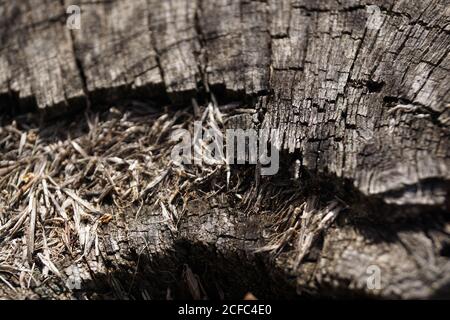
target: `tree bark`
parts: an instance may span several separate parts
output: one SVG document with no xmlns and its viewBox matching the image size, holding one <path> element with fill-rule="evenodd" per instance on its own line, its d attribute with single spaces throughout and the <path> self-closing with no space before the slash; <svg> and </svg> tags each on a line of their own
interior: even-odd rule
<svg viewBox="0 0 450 320">
<path fill-rule="evenodd" d="M 282 163 L 288 168 L 297 160 L 306 185 L 290 182 L 282 187 L 285 191 L 294 188 L 298 206 L 304 203 L 319 216 L 327 207 L 314 199 L 328 192 L 340 197 L 351 208 L 323 229 L 296 216 L 295 210 L 278 211 L 286 200 L 273 185 L 283 177 L 274 177 L 244 191 L 255 198 L 252 204 L 262 210 L 249 215 L 226 193 L 191 201 L 175 232 L 148 208 L 134 220 L 137 207 L 103 228 L 101 242 L 103 261 L 96 271 L 89 270 L 87 262 L 79 266 L 88 274 L 85 278 L 114 288 L 116 297 L 126 298 L 126 283 L 133 279 L 138 285 L 132 292 L 133 298 L 141 298 L 144 291 L 157 298 L 164 298 L 169 287 L 177 298 L 187 295 L 198 297 L 224 291 L 224 297 L 238 297 L 250 289 L 261 297 L 273 297 L 274 293 L 292 298 L 302 294 L 340 297 L 366 295 L 384 298 L 413 298 L 449 297 L 450 273 L 449 246 L 450 138 L 450 13 L 448 0 L 309 1 L 273 0 L 263 1 L 191 0 L 119 0 L 103 2 L 29 0 L 0 1 L 0 107 L 15 110 L 32 107 L 63 114 L 81 105 L 94 106 L 132 97 L 149 98 L 160 102 L 168 97 L 173 105 L 187 105 L 193 98 L 213 92 L 221 104 L 236 100 L 254 110 L 254 115 L 237 115 L 237 127 L 247 123 L 257 128 L 277 128 L 281 134 L 273 141 L 282 152 Z M 80 31 L 66 28 L 66 7 L 70 4 L 80 5 L 82 11 Z M 374 265 L 381 269 L 382 287 L 374 290 L 367 287 L 368 268 Z M 190 279 L 192 271 L 198 275 L 204 290 L 176 286 L 179 279 Z M 32 292 L 39 297 L 73 295 L 63 290 L 50 293 L 48 285 Z M 308 254 L 299 249 L 301 233 L 315 237 Z M 287 246 L 277 247 L 269 240 L 275 235 L 288 237 Z M 289 238 L 289 224 L 292 219 L 299 222 L 294 235 Z M 14 293 L 0 283 L 0 294 L 15 297 Z"/>
</svg>

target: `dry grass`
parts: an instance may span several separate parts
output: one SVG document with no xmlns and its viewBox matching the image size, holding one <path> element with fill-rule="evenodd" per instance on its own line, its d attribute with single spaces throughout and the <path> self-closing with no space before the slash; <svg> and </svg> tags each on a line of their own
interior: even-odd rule
<svg viewBox="0 0 450 320">
<path fill-rule="evenodd" d="M 170 153 L 176 141 L 171 140 L 171 134 L 176 130 L 182 128 L 193 131 L 193 120 L 200 119 L 205 126 L 219 130 L 223 125 L 224 117 L 217 107 L 211 104 L 206 107 L 200 107 L 194 102 L 195 110 L 156 112 L 147 106 L 136 105 L 125 108 L 112 108 L 103 113 L 91 112 L 76 116 L 69 120 L 60 120 L 42 125 L 32 117 L 9 120 L 5 118 L 0 119 L 0 216 L 0 282 L 14 290 L 17 286 L 27 288 L 43 279 L 34 279 L 35 270 L 39 268 L 44 280 L 49 274 L 63 278 L 63 270 L 58 270 L 59 261 L 68 257 L 73 261 L 79 261 L 93 251 L 99 256 L 99 250 L 97 230 L 99 225 L 114 222 L 114 213 L 104 210 L 109 207 L 125 210 L 130 207 L 140 207 L 144 204 L 158 206 L 171 229 L 176 230 L 177 221 L 183 213 L 183 203 L 194 188 L 214 175 L 229 176 L 229 167 L 225 161 L 211 165 L 176 165 L 171 161 Z"/>
<path fill-rule="evenodd" d="M 0 293 L 3 287 L 12 290 L 26 290 L 32 286 L 38 286 L 52 277 L 64 284 L 70 270 L 59 270 L 59 266 L 76 264 L 89 256 L 102 256 L 98 230 L 100 226 L 116 222 L 117 212 L 133 211 L 137 219 L 144 206 L 157 210 L 171 231 L 175 232 L 189 200 L 205 193 L 212 195 L 219 193 L 230 195 L 236 202 L 236 207 L 248 214 L 262 214 L 269 217 L 270 234 L 266 245 L 256 251 L 269 252 L 275 257 L 284 251 L 296 250 L 296 265 L 300 264 L 318 237 L 336 218 L 343 207 L 335 201 L 323 208 L 315 198 L 305 198 L 304 192 L 289 179 L 281 180 L 281 184 L 266 178 L 262 184 L 254 176 L 256 169 L 239 169 L 240 174 L 232 174 L 232 169 L 224 157 L 210 166 L 204 163 L 184 165 L 174 163 L 170 157 L 176 142 L 171 135 L 179 129 L 187 129 L 194 136 L 194 121 L 201 121 L 203 127 L 219 132 L 223 130 L 230 114 L 255 112 L 232 105 L 218 107 L 212 103 L 201 107 L 193 100 L 193 107 L 185 110 L 155 110 L 138 102 L 122 108 L 112 108 L 104 112 L 89 112 L 66 119 L 45 123 L 29 116 L 14 119 L 0 118 Z M 187 266 L 184 276 L 189 280 L 189 290 L 197 296 L 203 296 L 200 286 L 190 274 Z M 123 290 L 117 289 L 121 296 L 127 295 Z M 206 183 L 207 191 L 201 190 Z"/>
</svg>

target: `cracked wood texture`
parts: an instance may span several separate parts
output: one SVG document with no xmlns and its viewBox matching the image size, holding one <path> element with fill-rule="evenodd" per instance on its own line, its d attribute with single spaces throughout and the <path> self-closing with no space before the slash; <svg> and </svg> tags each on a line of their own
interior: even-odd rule
<svg viewBox="0 0 450 320">
<path fill-rule="evenodd" d="M 294 154 L 311 177 L 331 177 L 329 183 L 333 185 L 349 180 L 364 201 L 373 201 L 396 212 L 420 212 L 406 227 L 379 225 L 370 222 L 358 224 L 344 222 L 333 226 L 324 237 L 320 258 L 303 264 L 294 271 L 298 291 L 327 287 L 337 291 L 364 292 L 365 267 L 374 263 L 383 266 L 388 286 L 375 294 L 382 297 L 429 297 L 449 290 L 448 225 L 436 217 L 449 211 L 450 149 L 450 56 L 450 4 L 448 0 L 386 0 L 372 1 L 294 0 L 240 1 L 218 0 L 54 1 L 46 0 L 1 1 L 0 8 L 0 107 L 36 106 L 45 110 L 69 110 L 80 104 L 94 104 L 102 99 L 112 100 L 137 93 L 149 97 L 167 96 L 175 102 L 187 102 L 201 91 L 221 91 L 226 99 L 246 100 L 257 113 L 251 120 L 259 128 L 279 128 L 281 133 L 274 142 L 285 152 Z M 183 238 L 192 243 L 202 243 L 216 248 L 218 256 L 225 257 L 232 251 L 246 256 L 249 243 L 256 243 L 267 226 L 225 206 L 221 209 L 226 223 L 220 220 L 221 214 L 186 220 Z M 149 246 L 140 239 L 154 239 L 155 247 L 167 248 L 148 253 L 152 256 L 168 254 L 176 241 L 166 240 L 158 226 L 143 222 L 138 226 L 126 226 L 127 233 L 118 237 L 136 252 Z M 65 10 L 69 4 L 78 4 L 82 10 L 80 30 L 69 30 L 65 25 L 67 17 Z M 228 223 L 233 233 L 222 231 Z M 209 207 L 197 211 L 212 212 Z M 198 228 L 210 228 L 198 234 Z M 278 269 L 288 271 L 278 262 Z"/>
</svg>

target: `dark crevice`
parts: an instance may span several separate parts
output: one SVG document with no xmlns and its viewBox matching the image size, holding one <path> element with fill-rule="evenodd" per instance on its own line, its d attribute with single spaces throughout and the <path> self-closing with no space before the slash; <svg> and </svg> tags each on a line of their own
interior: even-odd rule
<svg viewBox="0 0 450 320">
<path fill-rule="evenodd" d="M 440 255 L 444 257 L 450 257 L 450 243 L 446 242 L 448 243 L 444 243 L 440 251 Z"/>
<path fill-rule="evenodd" d="M 4 113 L 12 116 L 16 116 L 20 114 L 30 113 L 36 113 L 39 111 L 35 97 L 20 97 L 20 93 L 13 90 L 9 87 L 8 93 L 4 94 L 0 94 L 0 114 Z"/>
<path fill-rule="evenodd" d="M 450 221 L 450 216 L 446 213 L 450 206 L 450 202 L 442 205 L 421 204 L 407 204 L 401 205 L 385 202 L 385 197 L 389 197 L 393 198 L 400 197 L 406 192 L 416 192 L 418 187 L 417 185 L 406 186 L 402 189 L 394 190 L 381 194 L 373 195 L 368 195 L 364 194 L 354 186 L 353 180 L 346 178 L 339 177 L 332 173 L 326 171 L 310 170 L 304 167 L 300 167 L 300 180 L 296 181 L 293 177 L 292 170 L 296 159 L 301 160 L 303 156 L 301 152 L 290 154 L 283 151 L 280 155 L 280 170 L 277 175 L 271 178 L 272 181 L 291 181 L 290 183 L 301 191 L 306 198 L 309 195 L 320 194 L 324 202 L 329 201 L 335 198 L 340 200 L 347 206 L 351 213 L 347 215 L 347 223 L 354 225 L 361 223 L 369 223 L 394 226 L 396 228 L 407 228 L 416 224 L 418 220 L 427 219 L 438 221 L 439 225 L 444 225 L 446 221 Z M 421 190 L 441 190 L 443 193 L 450 192 L 450 182 L 436 178 L 430 179 L 422 180 L 420 186 Z M 436 219 L 429 219 L 432 215 Z"/>
<path fill-rule="evenodd" d="M 319 13 L 338 12 L 351 12 L 361 10 L 365 10 L 367 6 L 363 5 L 355 5 L 346 7 L 331 9 L 314 7 L 302 5 L 300 5 L 293 3 L 292 8 L 296 9 L 300 9 L 309 12 L 313 13 L 315 12 Z"/>
<path fill-rule="evenodd" d="M 383 88 L 385 84 L 384 82 L 378 82 L 370 80 L 368 81 L 367 81 L 366 85 L 369 91 L 369 93 L 375 93 L 380 92 Z"/>
<path fill-rule="evenodd" d="M 136 265 L 123 270 L 114 271 L 108 274 L 96 274 L 93 280 L 84 282 L 77 294 L 81 298 L 86 296 L 92 299 L 120 299 L 143 300 L 143 291 L 152 299 L 160 300 L 173 299 L 203 299 L 220 300 L 227 299 L 242 300 L 246 294 L 250 292 L 260 299 L 292 299 L 299 298 L 295 288 L 295 282 L 289 281 L 287 276 L 260 257 L 254 256 L 250 257 L 243 251 L 221 253 L 213 246 L 182 240 L 175 242 L 173 250 L 154 257 L 150 260 L 144 255 L 134 254 L 133 260 Z M 201 289 L 197 292 L 193 291 L 187 281 L 193 282 Z"/>
</svg>

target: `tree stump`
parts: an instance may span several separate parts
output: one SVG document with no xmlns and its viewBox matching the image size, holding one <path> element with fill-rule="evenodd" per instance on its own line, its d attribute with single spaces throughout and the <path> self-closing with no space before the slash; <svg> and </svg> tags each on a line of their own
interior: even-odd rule
<svg viewBox="0 0 450 320">
<path fill-rule="evenodd" d="M 83 110 L 117 105 L 118 101 L 152 101 L 157 114 L 171 114 L 190 105 L 192 100 L 211 102 L 219 108 L 236 104 L 247 112 L 236 111 L 232 122 L 243 128 L 249 123 L 256 129 L 278 129 L 279 135 L 272 141 L 280 151 L 281 171 L 277 176 L 253 181 L 254 167 L 236 168 L 233 176 L 249 180 L 237 198 L 224 188 L 189 199 L 174 227 L 167 223 L 166 212 L 148 199 L 121 212 L 114 204 L 100 203 L 103 212 L 117 212 L 112 223 L 99 224 L 96 249 L 75 263 L 70 255 L 53 263 L 58 271 L 76 266 L 83 284 L 79 291 L 67 287 L 67 279 L 75 277 L 73 270 L 56 276 L 41 247 L 32 248 L 27 262 L 30 268 L 37 263 L 38 277 L 51 278 L 42 285 L 24 287 L 14 266 L 4 260 L 11 243 L 22 235 L 0 234 L 0 297 L 72 297 L 94 292 L 106 298 L 241 298 L 249 291 L 259 298 L 314 296 L 367 296 L 379 298 L 420 298 L 449 297 L 450 271 L 450 90 L 450 8 L 447 0 L 351 0 L 347 1 L 277 0 L 257 1 L 229 0 L 121 0 L 100 2 L 29 0 L 0 2 L 0 108 L 7 119 L 27 114 L 83 121 Z M 0 171 L 5 178 L 12 162 L 28 161 L 20 152 L 9 154 L 0 140 Z M 81 8 L 80 29 L 69 29 L 67 6 L 76 4 Z M 0 231 L 8 224 L 1 219 L 28 202 L 19 199 L 12 208 L 0 202 Z M 157 184 L 153 194 L 165 193 L 167 184 Z M 4 131 L 12 123 L 6 119 L 0 123 Z M 22 219 L 31 223 L 33 210 Z M 45 121 L 39 128 L 39 134 L 50 124 Z M 193 192 L 203 190 L 204 186 L 191 186 Z M 35 219 L 45 230 L 46 221 Z M 90 257 L 98 264 L 92 269 Z M 293 169 L 300 171 L 293 180 Z M 379 275 L 380 284 L 372 280 Z"/>
</svg>

